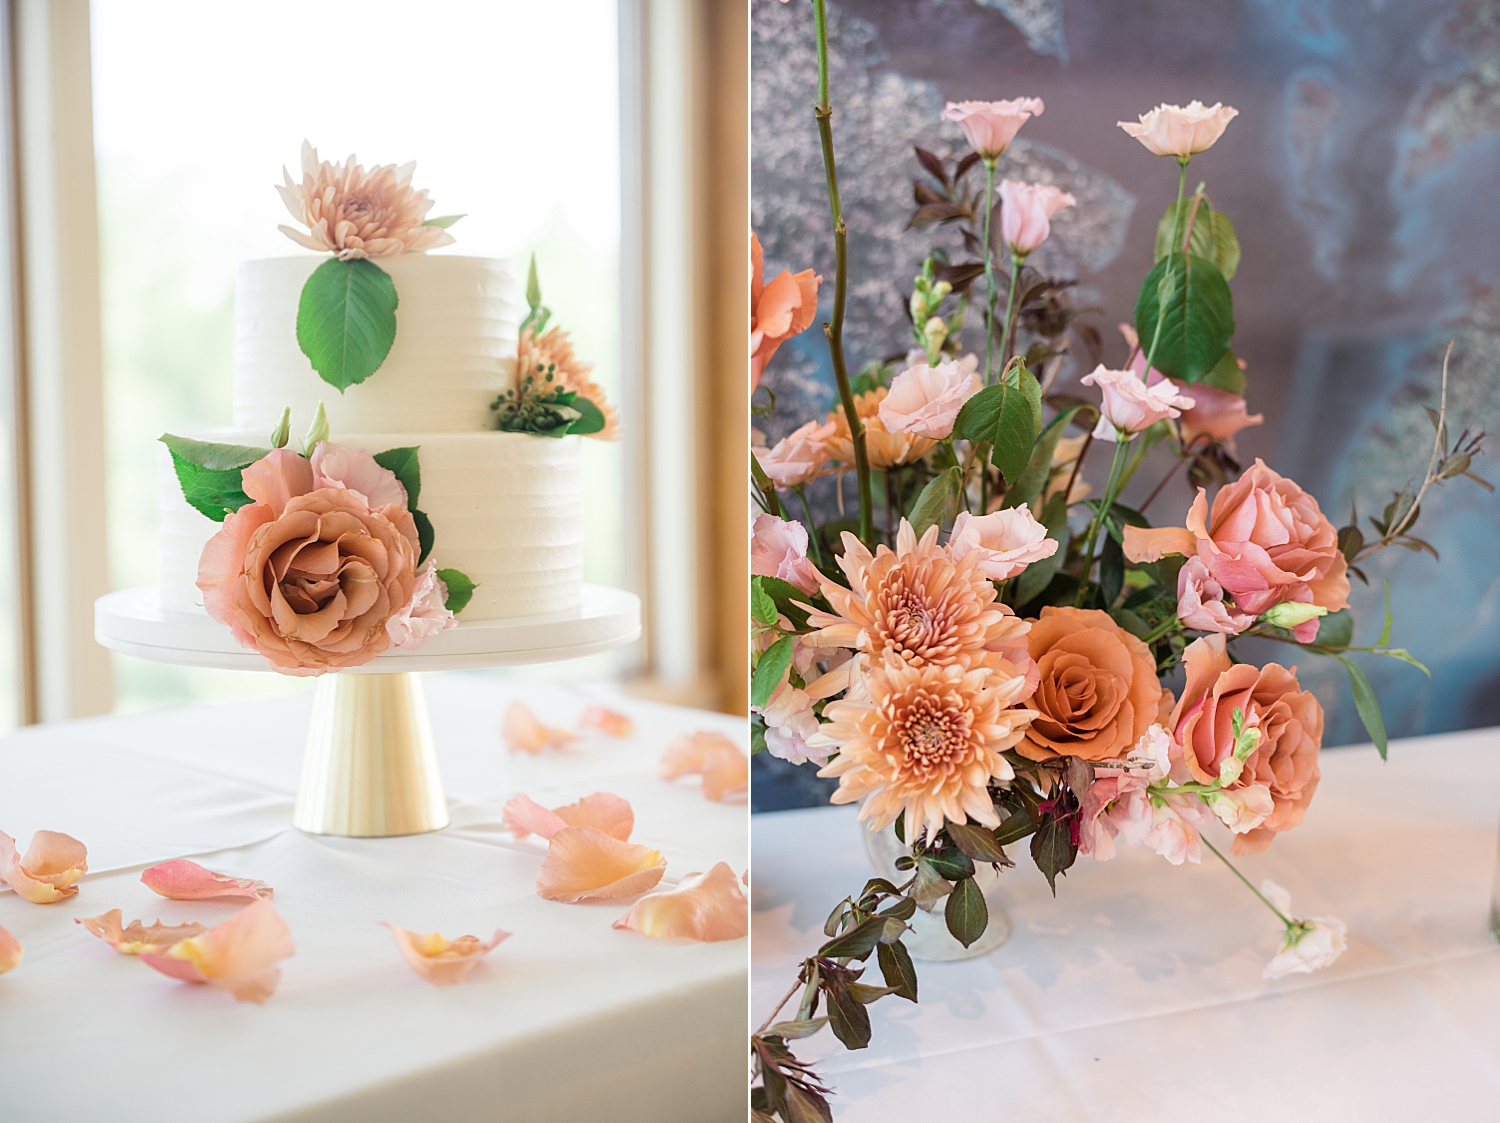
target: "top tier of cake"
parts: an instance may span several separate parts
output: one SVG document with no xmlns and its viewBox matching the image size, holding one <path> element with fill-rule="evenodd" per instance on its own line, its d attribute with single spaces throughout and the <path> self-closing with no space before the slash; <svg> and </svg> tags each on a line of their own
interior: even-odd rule
<svg viewBox="0 0 1500 1123">
<path fill-rule="evenodd" d="M 290 405 L 294 432 L 306 428 L 320 399 L 324 403 L 332 432 L 471 432 L 492 427 L 490 404 L 499 393 L 513 386 L 519 310 L 516 279 L 508 261 L 455 255 L 403 254 L 376 262 L 394 281 L 398 297 L 396 340 L 382 366 L 366 380 L 341 392 L 315 374 L 296 340 L 296 320 L 301 291 L 309 275 L 329 258 L 310 255 L 249 261 L 240 266 L 235 295 L 234 427 L 269 434 Z"/>
</svg>

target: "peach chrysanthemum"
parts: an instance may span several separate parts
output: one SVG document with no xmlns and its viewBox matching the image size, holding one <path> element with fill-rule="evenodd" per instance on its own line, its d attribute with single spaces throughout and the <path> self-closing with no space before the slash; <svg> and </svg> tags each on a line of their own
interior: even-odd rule
<svg viewBox="0 0 1500 1123">
<path fill-rule="evenodd" d="M 834 612 L 811 611 L 808 622 L 816 629 L 807 639 L 821 647 L 842 647 L 863 651 L 877 665 L 888 652 L 915 666 L 955 664 L 968 669 L 986 665 L 1005 674 L 1028 672 L 1030 661 L 1024 643 L 1030 625 L 997 600 L 996 588 L 986 577 L 977 551 L 955 562 L 947 548 L 937 544 L 938 527 L 930 527 L 918 542 L 908 521 L 901 520 L 895 552 L 882 544 L 873 555 L 852 534 L 844 534 L 845 550 L 839 562 L 850 582 L 848 590 L 820 575 L 820 587 Z"/>
<path fill-rule="evenodd" d="M 859 817 L 873 831 L 883 830 L 904 812 L 907 839 L 934 834 L 948 820 L 998 827 L 999 821 L 987 789 L 990 782 L 1014 779 L 1013 768 L 1000 752 L 1017 744 L 1036 712 L 1013 707 L 1026 690 L 1024 675 L 1002 678 L 986 668 L 969 671 L 958 665 L 914 667 L 889 654 L 883 666 L 872 669 L 866 679 L 869 701 L 846 699 L 829 703 L 817 741 L 838 749 L 838 755 L 818 775 L 840 777 L 840 786 L 831 798 L 835 805 L 865 800 Z"/>
<path fill-rule="evenodd" d="M 879 415 L 879 407 L 891 391 L 884 386 L 855 395 L 856 409 L 865 429 L 867 454 L 871 468 L 882 470 L 912 463 L 919 459 L 936 444 L 935 440 L 910 433 L 890 433 Z M 828 456 L 846 466 L 854 465 L 854 453 L 850 426 L 842 408 L 837 407 L 828 413 L 827 422 L 836 425 L 836 431 L 828 443 Z"/>
<path fill-rule="evenodd" d="M 307 227 L 307 233 L 282 225 L 277 228 L 298 244 L 315 251 L 335 253 L 340 260 L 391 256 L 453 244 L 454 238 L 442 227 L 423 225 L 433 204 L 425 190 L 414 190 L 409 182 L 416 162 L 363 168 L 352 154 L 342 165 L 319 160 L 316 150 L 305 140 L 301 152 L 302 182 L 296 183 L 284 168 L 285 185 L 275 185 L 292 216 Z"/>
<path fill-rule="evenodd" d="M 594 364 L 582 362 L 575 355 L 572 342 L 567 332 L 555 327 L 537 337 L 529 327 L 521 333 L 518 349 L 517 377 L 519 382 L 530 376 L 534 379 L 533 392 L 547 393 L 548 384 L 572 391 L 593 402 L 604 416 L 606 425 L 601 431 L 587 435 L 600 440 L 620 440 L 621 430 L 616 410 L 608 401 L 604 389 L 589 378 Z"/>
</svg>

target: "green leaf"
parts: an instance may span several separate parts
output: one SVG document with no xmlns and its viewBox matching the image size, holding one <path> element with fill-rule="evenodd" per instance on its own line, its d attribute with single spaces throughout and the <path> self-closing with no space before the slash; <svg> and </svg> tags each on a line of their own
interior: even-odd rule
<svg viewBox="0 0 1500 1123">
<path fill-rule="evenodd" d="M 1077 848 L 1072 841 L 1069 827 L 1065 820 L 1053 815 L 1048 815 L 1042 821 L 1032 839 L 1030 848 L 1033 859 L 1046 877 L 1055 898 L 1056 894 L 1055 880 L 1057 876 L 1070 868 L 1076 858 Z"/>
<path fill-rule="evenodd" d="M 965 402 L 956 420 L 954 432 L 963 439 L 988 443 L 991 447 L 991 459 L 1009 484 L 1017 482 L 1029 463 L 1040 426 L 1040 418 L 1033 405 L 1032 386 L 1039 396 L 1039 384 L 1026 368 L 1020 367 L 1016 372 L 1018 383 L 1014 386 L 1001 383 L 985 388 Z"/>
<path fill-rule="evenodd" d="M 910 891 L 912 900 L 925 911 L 931 912 L 937 903 L 952 891 L 952 883 L 940 876 L 928 861 L 918 861 L 914 882 Z"/>
<path fill-rule="evenodd" d="M 1246 378 L 1233 351 L 1227 348 L 1210 369 L 1199 381 L 1203 384 L 1243 397 L 1246 389 Z"/>
<path fill-rule="evenodd" d="M 751 704 L 758 708 L 763 708 L 787 671 L 793 655 L 793 636 L 783 636 L 759 657 L 752 678 Z"/>
<path fill-rule="evenodd" d="M 426 514 L 419 510 L 411 509 L 410 513 L 412 517 L 418 534 L 419 548 L 418 566 L 424 563 L 431 552 L 435 539 L 435 533 L 430 520 Z"/>
<path fill-rule="evenodd" d="M 1124 574 L 1124 557 L 1120 541 L 1113 533 L 1105 537 L 1100 557 L 1099 583 L 1101 603 L 1106 608 L 1113 604 L 1123 586 Z"/>
<path fill-rule="evenodd" d="M 569 404 L 580 416 L 567 427 L 566 432 L 571 435 L 588 435 L 602 431 L 606 424 L 605 416 L 596 404 L 589 398 L 579 395 Z"/>
<path fill-rule="evenodd" d="M 886 918 L 875 916 L 866 919 L 820 947 L 818 954 L 830 958 L 840 958 L 863 959 L 875 948 L 885 930 Z"/>
<path fill-rule="evenodd" d="M 158 439 L 176 456 L 188 463 L 212 471 L 231 471 L 238 472 L 269 454 L 269 449 L 201 441 L 165 433 Z"/>
<path fill-rule="evenodd" d="M 995 833 L 997 843 L 1003 846 L 1016 842 L 1034 833 L 1037 828 L 1027 815 L 1017 813 L 1013 814 L 1004 821 Z"/>
<path fill-rule="evenodd" d="M 1227 216 L 1213 210 L 1208 199 L 1203 197 L 1194 216 L 1193 198 L 1184 199 L 1182 205 L 1184 225 L 1191 214 L 1194 218 L 1187 252 L 1213 262 L 1227 281 L 1233 278 L 1240 260 L 1241 251 L 1233 225 Z M 1158 225 L 1154 250 L 1154 261 L 1161 261 L 1171 249 L 1181 250 L 1180 234 L 1177 246 L 1172 245 L 1178 203 L 1174 201 L 1167 209 Z"/>
<path fill-rule="evenodd" d="M 223 522 L 226 516 L 251 502 L 250 497 L 243 491 L 242 470 L 268 454 L 269 450 L 243 446 L 204 442 L 164 433 L 159 439 L 167 446 L 184 499 L 188 504 L 215 522 Z"/>
<path fill-rule="evenodd" d="M 530 260 L 526 290 L 526 299 L 530 310 L 535 311 L 541 306 L 541 294 L 535 253 L 533 253 Z"/>
<path fill-rule="evenodd" d="M 988 925 L 987 907 L 982 894 L 972 877 L 967 877 L 956 883 L 945 907 L 945 919 L 948 930 L 965 948 L 969 947 L 983 935 Z"/>
<path fill-rule="evenodd" d="M 388 355 L 396 335 L 397 294 L 391 277 L 367 258 L 342 261 L 333 258 L 316 268 L 304 286 L 299 302 L 296 329 L 298 344 L 322 379 L 342 392 L 366 379 L 378 369 Z"/>
<path fill-rule="evenodd" d="M 1036 504 L 1051 476 L 1051 462 L 1058 443 L 1073 418 L 1085 406 L 1076 405 L 1063 410 L 1044 428 L 1032 451 L 1026 468 L 1005 494 L 1003 506 L 1009 508 L 1026 504 L 1035 518 L 1037 514 Z"/>
<path fill-rule="evenodd" d="M 422 225 L 432 227 L 437 227 L 447 229 L 467 215 L 461 214 L 440 216 L 425 220 Z"/>
<path fill-rule="evenodd" d="M 959 489 L 962 478 L 962 469 L 956 466 L 947 469 L 930 480 L 921 493 L 910 513 L 909 520 L 918 539 L 933 525 L 941 526 L 956 514 Z"/>
<path fill-rule="evenodd" d="M 1345 608 L 1321 618 L 1318 631 L 1314 643 L 1319 646 L 1342 648 L 1349 646 L 1353 637 L 1354 620 L 1349 609 Z"/>
<path fill-rule="evenodd" d="M 768 1036 L 779 1036 L 786 1040 L 794 1040 L 808 1037 L 817 1032 L 828 1022 L 827 1016 L 797 1021 L 787 1021 L 775 1023 L 763 1032 Z"/>
<path fill-rule="evenodd" d="M 965 877 L 971 877 L 974 872 L 973 862 L 962 851 L 954 849 L 940 851 L 923 854 L 921 861 L 928 864 L 941 876 L 948 880 L 955 881 Z"/>
<path fill-rule="evenodd" d="M 778 615 L 775 600 L 764 588 L 762 576 L 758 575 L 752 579 L 751 598 L 752 619 L 759 624 L 768 625 L 774 625 L 777 621 Z"/>
<path fill-rule="evenodd" d="M 373 456 L 374 461 L 380 466 L 392 472 L 406 491 L 408 510 L 414 510 L 418 504 L 421 486 L 421 478 L 419 460 L 419 446 L 408 446 L 385 450 Z"/>
<path fill-rule="evenodd" d="M 447 587 L 448 595 L 445 601 L 445 608 L 456 614 L 461 612 L 471 600 L 474 591 L 478 586 L 467 575 L 456 569 L 437 569 L 437 575 Z"/>
<path fill-rule="evenodd" d="M 893 993 L 914 1003 L 918 1001 L 918 982 L 915 968 L 909 952 L 900 941 L 890 944 L 879 944 L 877 948 L 877 959 L 883 978 Z"/>
<path fill-rule="evenodd" d="M 751 726 L 751 757 L 767 751 L 766 738 L 766 727 L 761 721 L 752 721 Z"/>
<path fill-rule="evenodd" d="M 1390 605 L 1389 580 L 1385 580 L 1384 585 L 1384 620 L 1382 630 L 1374 646 L 1378 648 L 1384 648 L 1389 643 L 1392 629 L 1392 617 Z"/>
<path fill-rule="evenodd" d="M 868 1013 L 863 1004 L 848 989 L 847 972 L 826 977 L 824 987 L 828 1002 L 829 1024 L 835 1035 L 846 1048 L 853 1050 L 867 1047 L 871 1037 L 871 1027 Z"/>
<path fill-rule="evenodd" d="M 822 1096 L 799 1085 L 787 1083 L 785 1096 L 786 1108 L 785 1115 L 786 1123 L 832 1123 L 832 1115 L 830 1107 Z"/>
<path fill-rule="evenodd" d="M 1216 364 L 1228 346 L 1234 330 L 1232 299 L 1221 272 L 1207 259 L 1178 252 L 1162 258 L 1143 282 L 1135 311 L 1136 327 L 1143 353 L 1152 354 L 1159 312 L 1159 292 L 1170 268 L 1173 274 L 1162 320 L 1161 342 L 1154 349 L 1152 366 L 1163 373 L 1190 383 L 1201 380 Z"/>
<path fill-rule="evenodd" d="M 797 606 L 797 602 L 825 609 L 829 607 L 825 599 L 818 593 L 809 594 L 779 578 L 758 575 L 755 579 L 760 585 L 774 600 L 777 611 L 788 618 L 796 629 L 800 630 L 806 628 L 808 620 L 807 610 Z"/>
<path fill-rule="evenodd" d="M 1387 738 L 1385 726 L 1377 698 L 1369 681 L 1362 669 L 1351 658 L 1337 654 L 1337 659 L 1344 665 L 1349 676 L 1351 692 L 1359 715 L 1383 761 L 1387 756 Z"/>
<path fill-rule="evenodd" d="M 1016 589 L 1016 603 L 1021 606 L 1027 604 L 1044 591 L 1058 572 L 1067 554 L 1070 532 L 1068 524 L 1066 496 L 1060 492 L 1048 501 L 1040 520 L 1047 529 L 1047 536 L 1058 542 L 1059 546 L 1052 556 L 1032 563 L 1020 574 Z"/>
<path fill-rule="evenodd" d="M 967 823 L 958 823 L 949 821 L 946 825 L 947 834 L 961 851 L 975 862 L 1009 863 L 1003 849 L 995 841 L 993 832 L 983 827 Z"/>
</svg>

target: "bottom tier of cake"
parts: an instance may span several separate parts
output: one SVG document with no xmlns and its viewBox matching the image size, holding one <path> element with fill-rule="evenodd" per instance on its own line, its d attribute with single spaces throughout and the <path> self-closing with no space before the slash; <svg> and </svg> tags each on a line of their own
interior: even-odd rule
<svg viewBox="0 0 1500 1123">
<path fill-rule="evenodd" d="M 583 556 L 582 494 L 579 437 L 549 438 L 491 431 L 473 433 L 413 434 L 334 434 L 337 443 L 377 453 L 395 447 L 419 446 L 421 485 L 417 506 L 431 519 L 435 534 L 432 555 L 439 567 L 459 569 L 478 585 L 460 620 L 491 620 L 550 614 L 577 609 L 581 596 Z M 202 597 L 195 583 L 202 547 L 220 526 L 184 502 L 168 451 L 159 445 L 160 576 L 162 607 L 171 611 L 203 613 Z M 263 447 L 265 436 L 226 428 L 183 433 L 196 439 Z"/>
</svg>

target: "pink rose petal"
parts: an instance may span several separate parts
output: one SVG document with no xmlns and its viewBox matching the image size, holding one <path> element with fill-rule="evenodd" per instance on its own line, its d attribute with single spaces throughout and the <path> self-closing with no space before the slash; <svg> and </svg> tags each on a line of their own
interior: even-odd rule
<svg viewBox="0 0 1500 1123">
<path fill-rule="evenodd" d="M 665 873 L 666 861 L 658 851 L 618 840 L 591 826 L 575 826 L 558 831 L 550 840 L 548 854 L 539 868 L 536 880 L 536 892 L 545 899 L 573 903 L 590 899 L 611 899 L 637 896 L 654 887 Z"/>
<path fill-rule="evenodd" d="M 596 729 L 608 735 L 616 737 L 625 737 L 630 735 L 634 729 L 632 720 L 627 716 L 592 703 L 583 712 L 579 720 L 580 727 Z"/>
<path fill-rule="evenodd" d="M 241 471 L 243 491 L 252 499 L 268 506 L 276 518 L 280 518 L 291 499 L 314 490 L 314 476 L 312 467 L 307 459 L 287 448 L 272 449 L 266 456 Z"/>
<path fill-rule="evenodd" d="M 22 946 L 12 933 L 0 926 L 0 974 L 4 974 L 18 965 L 24 954 Z"/>
<path fill-rule="evenodd" d="M 60 832 L 39 831 L 34 834 L 25 856 L 18 855 L 14 839 L 0 831 L 0 877 L 21 897 L 33 903 L 44 904 L 55 903 L 77 893 L 76 882 L 87 872 L 87 849 L 80 841 Z"/>
<path fill-rule="evenodd" d="M 163 925 L 159 920 L 148 926 L 138 919 L 122 927 L 122 911 L 115 908 L 100 916 L 91 918 L 75 918 L 75 922 L 82 925 L 92 934 L 103 940 L 121 954 L 132 955 L 150 954 L 163 955 L 173 946 L 182 940 L 196 936 L 207 930 L 205 925 L 194 923 L 175 925 Z"/>
<path fill-rule="evenodd" d="M 659 938 L 685 938 L 708 942 L 742 938 L 748 934 L 748 902 L 740 883 L 727 863 L 719 862 L 706 874 L 696 873 L 688 875 L 674 888 L 646 895 L 636 902 L 625 916 L 614 922 L 613 927 L 632 929 L 647 936 Z"/>
<path fill-rule="evenodd" d="M 546 749 L 560 747 L 576 739 L 576 735 L 564 730 L 550 728 L 542 724 L 526 706 L 519 702 L 513 702 L 505 716 L 501 734 L 510 750 L 538 754 Z"/>
<path fill-rule="evenodd" d="M 475 936 L 466 935 L 450 941 L 438 933 L 420 934 L 386 923 L 403 957 L 418 975 L 435 986 L 449 986 L 462 982 L 472 969 L 494 948 L 512 934 L 498 928 L 487 944 Z"/>
<path fill-rule="evenodd" d="M 741 750 L 725 736 L 708 730 L 676 737 L 667 747 L 659 763 L 659 773 L 662 779 L 672 780 L 684 775 L 701 773 L 703 777 L 703 793 L 709 800 L 720 801 L 735 796 L 748 788 L 749 761 Z"/>
<path fill-rule="evenodd" d="M 570 826 L 588 826 L 596 828 L 620 841 L 628 841 L 634 822 L 634 813 L 628 801 L 609 793 L 595 793 L 572 804 L 549 810 L 524 795 L 513 798 L 505 804 L 502 814 L 505 825 L 518 840 L 534 834 L 548 841 L 559 831 Z"/>
<path fill-rule="evenodd" d="M 176 900 L 192 900 L 222 897 L 241 897 L 253 900 L 269 898 L 273 892 L 266 882 L 245 878 L 235 878 L 215 873 L 190 860 L 180 859 L 159 864 L 144 871 L 139 880 L 161 896 Z"/>
<path fill-rule="evenodd" d="M 140 959 L 162 973 L 191 982 L 205 982 L 229 993 L 240 1001 L 263 1003 L 276 989 L 282 975 L 276 962 L 294 954 L 295 948 L 287 928 L 268 899 L 254 902 L 223 923 L 197 936 L 181 940 L 162 955 L 142 953 Z"/>
<path fill-rule="evenodd" d="M 524 794 L 508 801 L 501 812 L 505 827 L 518 839 L 523 839 L 534 833 L 547 841 L 568 825 L 562 818 L 552 811 L 538 804 Z"/>
</svg>

